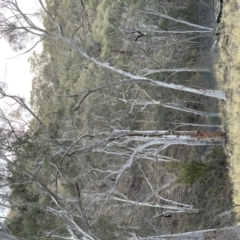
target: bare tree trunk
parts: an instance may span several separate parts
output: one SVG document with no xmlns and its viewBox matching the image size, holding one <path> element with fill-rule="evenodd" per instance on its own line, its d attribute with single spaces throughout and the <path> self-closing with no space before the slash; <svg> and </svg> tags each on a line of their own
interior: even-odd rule
<svg viewBox="0 0 240 240">
<path fill-rule="evenodd" d="M 21 239 L 16 237 L 13 235 L 2 232 L 0 232 L 0 240 L 21 240 Z"/>
<path fill-rule="evenodd" d="M 197 124 L 193 123 L 177 122 L 172 122 L 170 123 L 176 125 L 176 127 L 189 126 L 204 127 L 215 128 L 219 128 L 223 127 L 221 125 L 213 124 Z"/>
<path fill-rule="evenodd" d="M 215 132 L 193 131 L 168 131 L 170 130 L 164 131 L 139 131 L 119 130 L 115 130 L 115 132 L 109 137 L 109 141 L 118 140 L 118 141 L 123 140 L 127 142 L 134 141 L 144 142 L 148 142 L 152 141 L 152 145 L 157 144 L 169 144 L 174 145 L 178 144 L 189 145 L 206 145 L 225 144 L 226 134 L 222 132 Z"/>
<path fill-rule="evenodd" d="M 146 68 L 141 71 L 146 72 L 144 75 L 145 76 L 152 74 L 158 73 L 173 72 L 211 72 L 211 69 L 209 68 L 177 68 L 161 69 L 157 70 L 149 69 Z"/>
<path fill-rule="evenodd" d="M 234 227 L 229 227 L 217 229 L 212 229 L 202 230 L 190 232 L 182 233 L 178 234 L 162 235 L 155 236 L 143 238 L 139 237 L 140 238 L 130 238 L 129 240 L 139 239 L 142 240 L 191 240 L 196 239 L 200 240 L 209 239 L 214 240 L 212 239 L 219 240 L 231 240 L 236 239 L 234 240 L 240 239 L 240 228 L 236 226 Z"/>
<path fill-rule="evenodd" d="M 192 27 L 196 29 L 201 29 L 206 30 L 210 32 L 214 31 L 213 30 L 213 28 L 211 28 L 203 26 L 196 24 L 189 23 L 188 21 L 181 20 L 170 16 L 168 15 L 157 12 L 151 9 L 147 9 L 143 11 L 138 11 L 144 14 L 146 14 L 155 15 L 163 18 L 168 19 L 175 22 L 180 23 L 187 26 Z M 192 31 L 194 31 L 193 29 Z"/>
<path fill-rule="evenodd" d="M 191 113 L 197 115 L 207 116 L 216 117 L 220 117 L 220 114 L 218 113 L 209 113 L 207 112 L 194 109 L 171 103 L 163 103 L 159 101 L 153 100 L 138 100 L 129 99 L 131 100 L 119 99 L 118 97 L 118 100 L 131 104 L 132 108 L 135 106 L 143 106 L 142 109 L 143 110 L 149 105 L 157 105 L 172 109 L 173 109 L 184 112 Z"/>
</svg>

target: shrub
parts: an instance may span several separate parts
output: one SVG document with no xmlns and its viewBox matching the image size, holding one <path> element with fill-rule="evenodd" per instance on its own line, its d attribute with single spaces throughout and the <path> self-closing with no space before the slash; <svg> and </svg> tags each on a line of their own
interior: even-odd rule
<svg viewBox="0 0 240 240">
<path fill-rule="evenodd" d="M 207 171 L 211 169 L 211 167 L 204 164 L 202 162 L 190 160 L 192 161 L 190 161 L 185 160 L 181 162 L 172 162 L 168 168 L 171 172 L 172 171 L 178 175 L 180 181 L 187 184 L 192 185 L 201 178 L 207 175 Z"/>
</svg>

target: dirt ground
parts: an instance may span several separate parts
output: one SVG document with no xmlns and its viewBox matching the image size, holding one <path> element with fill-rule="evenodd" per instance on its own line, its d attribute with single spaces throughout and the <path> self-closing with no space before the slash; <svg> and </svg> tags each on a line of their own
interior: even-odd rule
<svg viewBox="0 0 240 240">
<path fill-rule="evenodd" d="M 239 189 L 240 179 L 240 110 L 240 23 L 239 19 L 240 13 L 240 0 L 223 0 L 222 16 L 216 32 L 216 51 L 218 52 L 215 67 L 217 80 L 220 89 L 224 89 L 227 94 L 227 101 L 222 103 L 223 124 L 225 132 L 227 130 L 228 142 L 226 148 L 229 159 L 230 176 L 233 184 L 233 200 L 234 204 L 233 208 L 236 215 L 236 220 L 240 225 L 240 193 Z"/>
</svg>

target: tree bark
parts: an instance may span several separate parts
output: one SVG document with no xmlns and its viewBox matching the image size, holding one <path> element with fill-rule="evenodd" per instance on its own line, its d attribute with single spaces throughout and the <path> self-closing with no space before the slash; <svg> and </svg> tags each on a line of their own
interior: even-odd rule
<svg viewBox="0 0 240 240">
<path fill-rule="evenodd" d="M 189 232 L 177 234 L 163 235 L 155 236 L 143 238 L 139 238 L 139 239 L 144 240 L 192 240 L 194 239 L 201 240 L 209 239 L 214 240 L 231 240 L 236 239 L 234 240 L 240 239 L 240 228 L 236 226 L 234 227 L 229 227 L 217 229 L 211 229 Z M 132 240 L 135 238 L 131 238 L 128 240 Z"/>
<path fill-rule="evenodd" d="M 157 143 L 155 144 L 169 144 L 174 145 L 178 144 L 189 145 L 208 145 L 225 144 L 226 136 L 225 132 L 215 132 L 193 131 L 171 131 L 167 130 L 161 131 L 139 131 L 121 130 L 117 130 L 109 137 L 109 141 L 118 140 L 118 141 L 122 139 L 126 140 L 127 138 L 131 141 L 139 141 L 143 142 L 152 141 Z"/>
</svg>

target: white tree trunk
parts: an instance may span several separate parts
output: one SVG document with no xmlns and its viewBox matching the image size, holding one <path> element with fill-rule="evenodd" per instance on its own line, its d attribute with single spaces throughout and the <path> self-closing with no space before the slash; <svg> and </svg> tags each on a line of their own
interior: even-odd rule
<svg viewBox="0 0 240 240">
<path fill-rule="evenodd" d="M 120 130 L 115 130 L 113 134 L 108 138 L 109 142 L 116 140 L 121 141 L 119 140 L 124 140 L 125 144 L 133 141 L 146 142 L 152 142 L 152 145 L 159 144 L 164 144 L 177 145 L 175 144 L 184 145 L 212 145 L 221 144 L 219 145 L 225 144 L 225 140 L 226 136 L 224 132 L 214 132 L 192 131 L 171 131 L 167 130 L 161 131 L 140 131 Z"/>
<path fill-rule="evenodd" d="M 125 199 L 117 197 L 111 196 L 109 199 L 134 205 L 139 206 L 149 207 L 153 208 L 157 208 L 166 209 L 174 212 L 183 213 L 198 213 L 199 211 L 199 209 L 195 209 L 191 206 L 185 207 L 183 205 L 183 207 L 171 205 L 156 204 L 152 204 L 148 202 L 140 202 L 127 199 Z"/>
<path fill-rule="evenodd" d="M 209 124 L 198 124 L 192 123 L 176 122 L 171 122 L 171 124 L 173 124 L 177 126 L 178 127 L 185 126 L 189 126 L 204 127 L 216 128 L 220 128 L 222 127 L 221 125 L 211 124 L 213 125 Z"/>
<path fill-rule="evenodd" d="M 153 80 L 149 78 L 143 76 L 137 75 L 131 73 L 115 67 L 106 62 L 102 62 L 92 57 L 91 57 L 84 51 L 78 47 L 76 45 L 72 40 L 62 35 L 59 35 L 60 39 L 75 49 L 83 56 L 87 59 L 93 62 L 97 65 L 110 70 L 124 76 L 129 78 L 132 79 L 137 82 L 141 82 L 161 87 L 169 88 L 171 89 L 183 91 L 196 94 L 212 97 L 220 99 L 226 100 L 225 92 L 218 90 L 211 90 L 195 87 L 189 87 L 182 85 L 177 84 L 169 83 Z"/>
<path fill-rule="evenodd" d="M 21 239 L 16 237 L 13 235 L 2 232 L 0 232 L 0 240 L 21 240 Z"/>
<path fill-rule="evenodd" d="M 197 115 L 207 116 L 216 117 L 220 117 L 220 114 L 218 113 L 210 113 L 203 111 L 198 110 L 189 108 L 182 106 L 170 103 L 161 103 L 160 101 L 152 100 L 132 100 L 133 99 L 127 100 L 118 98 L 118 100 L 122 101 L 126 103 L 128 103 L 132 105 L 132 106 L 131 110 L 134 106 L 143 106 L 142 110 L 143 110 L 149 105 L 157 105 L 172 109 L 178 110 L 184 112 L 191 113 Z"/>
<path fill-rule="evenodd" d="M 202 230 L 190 232 L 175 234 L 165 235 L 161 235 L 143 238 L 140 237 L 136 238 L 131 238 L 128 240 L 133 240 L 137 239 L 144 240 L 194 240 L 192 239 L 201 240 L 209 239 L 214 240 L 214 239 L 219 240 L 235 240 L 240 239 L 240 228 L 236 226 L 234 227 L 228 227 L 217 229 L 212 229 Z"/>
<path fill-rule="evenodd" d="M 163 18 L 168 19 L 172 21 L 186 25 L 192 27 L 196 29 L 200 29 L 207 30 L 210 32 L 214 31 L 213 30 L 213 28 L 211 28 L 203 26 L 197 24 L 193 24 L 187 21 L 182 20 L 175 18 L 172 17 L 168 15 L 157 12 L 151 9 L 146 9 L 146 11 L 138 11 L 140 12 L 152 15 L 155 15 Z"/>
<path fill-rule="evenodd" d="M 149 69 L 146 68 L 141 71 L 143 72 L 147 72 L 142 76 L 146 76 L 152 74 L 158 73 L 173 72 L 211 72 L 211 69 L 209 68 L 177 68 L 161 69 L 157 70 Z"/>
</svg>

